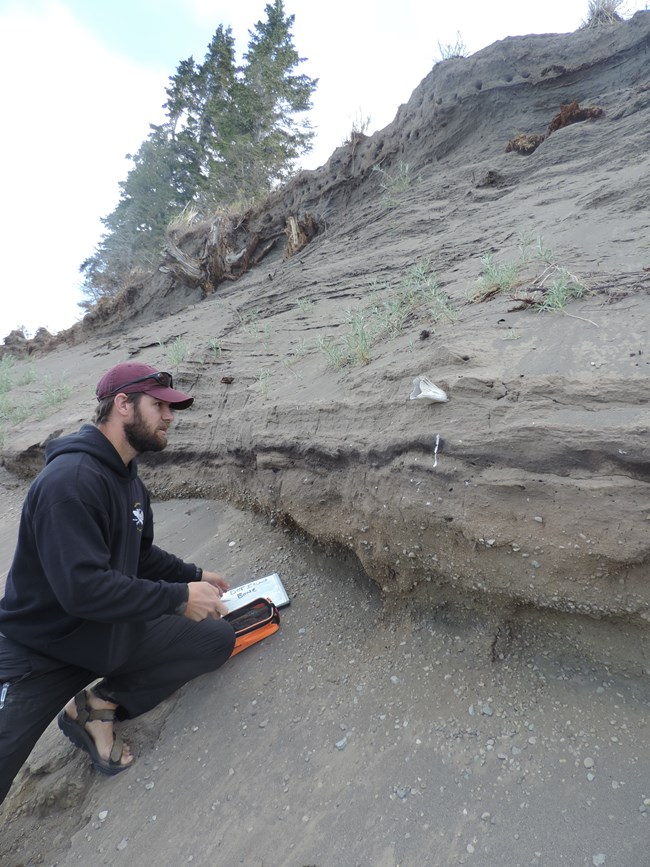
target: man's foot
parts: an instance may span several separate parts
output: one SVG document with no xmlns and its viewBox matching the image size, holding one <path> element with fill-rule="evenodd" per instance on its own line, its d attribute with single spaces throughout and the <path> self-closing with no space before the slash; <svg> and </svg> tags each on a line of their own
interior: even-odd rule
<svg viewBox="0 0 650 867">
<path fill-rule="evenodd" d="M 90 690 L 79 692 L 60 713 L 58 719 L 59 727 L 74 744 L 88 752 L 95 766 L 101 773 L 113 775 L 127 769 L 134 761 L 129 746 L 123 743 L 120 737 L 114 733 L 113 722 L 117 705 L 99 698 Z"/>
</svg>

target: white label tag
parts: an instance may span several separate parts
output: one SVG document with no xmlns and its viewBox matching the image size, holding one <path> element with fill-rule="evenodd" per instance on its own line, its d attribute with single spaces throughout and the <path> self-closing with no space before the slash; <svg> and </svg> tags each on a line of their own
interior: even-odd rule
<svg viewBox="0 0 650 867">
<path fill-rule="evenodd" d="M 291 603 L 278 573 L 273 573 L 265 577 L 254 580 L 238 587 L 232 588 L 221 596 L 229 611 L 236 610 L 251 601 L 258 598 L 269 598 L 278 609 Z"/>
</svg>

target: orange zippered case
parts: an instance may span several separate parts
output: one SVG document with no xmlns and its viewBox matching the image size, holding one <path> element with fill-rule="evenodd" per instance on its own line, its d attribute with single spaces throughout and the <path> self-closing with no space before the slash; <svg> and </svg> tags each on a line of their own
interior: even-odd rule
<svg viewBox="0 0 650 867">
<path fill-rule="evenodd" d="M 236 640 L 232 656 L 278 631 L 280 624 L 280 619 L 277 607 L 268 599 L 258 598 L 235 610 L 224 615 L 224 619 L 230 622 L 235 631 Z"/>
</svg>

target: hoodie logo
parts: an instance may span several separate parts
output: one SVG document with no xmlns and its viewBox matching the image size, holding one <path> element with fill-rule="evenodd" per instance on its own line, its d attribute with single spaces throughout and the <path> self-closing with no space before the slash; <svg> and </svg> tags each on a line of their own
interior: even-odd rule
<svg viewBox="0 0 650 867">
<path fill-rule="evenodd" d="M 142 507 L 140 503 L 136 503 L 132 511 L 133 520 L 136 525 L 137 531 L 142 531 L 144 523 L 144 513 Z"/>
</svg>

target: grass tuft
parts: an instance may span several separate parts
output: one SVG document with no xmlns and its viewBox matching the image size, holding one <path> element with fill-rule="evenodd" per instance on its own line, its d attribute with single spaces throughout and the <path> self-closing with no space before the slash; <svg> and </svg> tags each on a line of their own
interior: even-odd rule
<svg viewBox="0 0 650 867">
<path fill-rule="evenodd" d="M 11 390 L 15 384 L 12 374 L 13 369 L 15 365 L 15 360 L 10 356 L 5 356 L 0 359 L 0 394 L 3 394 Z"/>
<path fill-rule="evenodd" d="M 371 120 L 371 116 L 365 116 L 359 107 L 352 121 L 350 133 L 342 144 L 345 146 L 349 145 L 356 146 L 356 144 L 367 136 L 367 131 L 370 125 Z"/>
<path fill-rule="evenodd" d="M 368 364 L 370 360 L 370 350 L 375 338 L 376 329 L 375 324 L 367 314 L 359 310 L 348 310 L 348 322 L 350 329 L 345 338 L 346 347 L 348 351 L 347 358 L 347 363 L 355 363 Z"/>
<path fill-rule="evenodd" d="M 589 0 L 586 20 L 582 24 L 580 29 L 589 29 L 614 24 L 623 20 L 622 12 L 625 5 L 625 0 Z"/>
<path fill-rule="evenodd" d="M 370 362 L 372 346 L 380 340 L 399 337 L 408 325 L 420 318 L 426 317 L 428 322 L 437 322 L 442 319 L 454 320 L 457 316 L 447 295 L 439 286 L 428 259 L 407 270 L 397 286 L 375 284 L 369 293 L 370 304 L 362 308 L 347 310 L 347 330 L 338 341 L 332 336 L 320 338 L 316 347 L 326 356 L 329 365 L 337 369 L 357 363 L 366 364 Z"/>
<path fill-rule="evenodd" d="M 309 343 L 306 338 L 302 338 L 296 345 L 293 349 L 288 359 L 290 363 L 298 360 L 304 357 L 309 351 Z"/>
<path fill-rule="evenodd" d="M 563 267 L 558 267 L 555 278 L 552 281 L 550 286 L 539 303 L 536 307 L 540 312 L 557 311 L 562 311 L 569 302 L 583 297 L 586 291 L 586 287 L 578 278 Z"/>
<path fill-rule="evenodd" d="M 518 242 L 519 260 L 497 263 L 489 253 L 481 257 L 482 270 L 468 294 L 469 303 L 479 303 L 494 295 L 527 285 L 530 289 L 526 302 L 539 311 L 561 311 L 571 301 L 583 297 L 587 290 L 585 285 L 565 267 L 557 264 L 553 253 L 540 236 L 534 240 L 529 236 L 521 235 Z M 541 270 L 533 266 L 544 265 Z M 538 296 L 538 300 L 533 300 L 532 295 Z"/>
<path fill-rule="evenodd" d="M 171 343 L 165 346 L 165 350 L 170 364 L 174 367 L 177 367 L 186 360 L 189 354 L 189 347 L 186 341 L 177 335 Z"/>
<path fill-rule="evenodd" d="M 519 272 L 519 264 L 515 262 L 495 262 L 491 254 L 486 254 L 481 257 L 482 269 L 480 274 L 475 283 L 474 292 L 471 297 L 471 301 L 480 301 L 495 293 L 509 290 L 515 285 Z"/>
<path fill-rule="evenodd" d="M 46 418 L 73 393 L 73 388 L 70 383 L 63 381 L 56 381 L 46 376 L 41 382 L 39 393 L 21 395 L 21 401 L 17 402 L 11 399 L 6 391 L 0 394 L 0 432 L 3 442 L 7 427 L 12 427 L 20 424 L 30 419 L 42 420 Z"/>
<path fill-rule="evenodd" d="M 268 369 L 262 368 L 259 373 L 258 378 L 258 385 L 260 390 L 264 397 L 268 397 L 271 381 L 272 374 Z"/>
<path fill-rule="evenodd" d="M 447 60 L 459 58 L 466 58 L 469 52 L 461 36 L 460 31 L 458 31 L 456 37 L 456 42 L 444 44 L 438 41 L 438 49 L 439 53 L 438 58 L 434 61 L 437 63 L 443 62 Z"/>
<path fill-rule="evenodd" d="M 313 302 L 310 298 L 302 297 L 297 300 L 297 305 L 303 313 L 307 314 L 309 312 L 313 309 Z"/>
<path fill-rule="evenodd" d="M 181 212 L 174 216 L 170 221 L 167 227 L 167 233 L 170 238 L 179 237 L 185 233 L 197 222 L 201 219 L 201 214 L 198 208 L 192 203 L 188 203 Z"/>
<path fill-rule="evenodd" d="M 380 175 L 380 180 L 379 184 L 383 194 L 381 200 L 384 207 L 391 208 L 397 207 L 400 203 L 405 193 L 410 189 L 412 182 L 409 165 L 405 161 L 400 160 L 395 171 L 390 173 L 378 166 L 373 166 L 372 171 Z"/>
<path fill-rule="evenodd" d="M 346 366 L 348 360 L 338 342 L 331 336 L 321 336 L 317 341 L 317 349 L 325 355 L 328 365 L 338 370 Z"/>
</svg>

